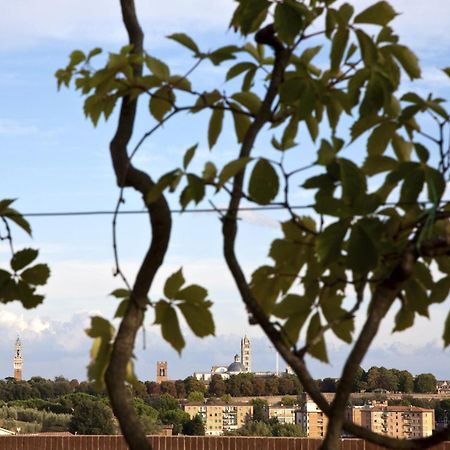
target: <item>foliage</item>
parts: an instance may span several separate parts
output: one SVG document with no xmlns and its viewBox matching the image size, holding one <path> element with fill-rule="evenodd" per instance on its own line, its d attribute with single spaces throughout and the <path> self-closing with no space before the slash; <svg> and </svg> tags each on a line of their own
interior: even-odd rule
<svg viewBox="0 0 450 450">
<path fill-rule="evenodd" d="M 69 424 L 69 428 L 70 432 L 85 435 L 94 435 L 98 434 L 102 435 L 115 434 L 116 431 L 113 420 L 113 416 L 110 408 L 100 401 L 86 400 L 82 400 L 75 408 Z"/>
<path fill-rule="evenodd" d="M 204 436 L 205 434 L 205 427 L 202 418 L 198 415 L 197 414 L 194 418 L 187 421 L 183 424 L 182 433 L 186 435 L 197 436 Z"/>
<path fill-rule="evenodd" d="M 187 397 L 188 402 L 204 402 L 205 400 L 204 394 L 201 392 L 195 391 L 191 391 Z"/>
<path fill-rule="evenodd" d="M 414 380 L 414 391 L 420 393 L 435 393 L 437 384 L 436 379 L 433 374 L 428 373 L 424 374 L 419 374 Z"/>
<path fill-rule="evenodd" d="M 0 230 L 0 241 L 8 241 L 11 255 L 9 268 L 0 268 L 0 303 L 7 303 L 17 300 L 21 302 L 22 306 L 28 309 L 37 307 L 45 299 L 42 294 L 37 293 L 38 288 L 46 284 L 50 275 L 50 268 L 45 264 L 35 262 L 39 254 L 38 250 L 30 248 L 25 248 L 16 251 L 13 244 L 13 238 L 11 229 L 13 224 L 19 228 L 31 237 L 32 233 L 31 227 L 27 220 L 18 211 L 11 207 L 15 200 L 13 199 L 4 199 L 0 201 L 0 224 L 4 226 L 4 230 Z"/>
<path fill-rule="evenodd" d="M 120 99 L 121 115 L 116 136 L 111 143 L 111 153 L 120 189 L 119 209 L 124 186 L 132 186 L 144 196 L 156 243 L 152 242 L 133 288 L 119 289 L 112 294 L 121 301 L 116 315 L 129 325 L 129 333 L 117 333 L 106 319 L 94 318 L 88 333 L 94 340 L 89 375 L 101 388 L 105 374 L 110 374 L 109 393 L 117 406 L 126 381 L 134 382 L 131 363 L 132 342 L 147 307 L 152 307 L 163 337 L 179 352 L 185 345 L 178 318 L 181 313 L 192 331 L 199 337 L 215 334 L 206 289 L 197 285 L 186 286 L 181 268 L 166 280 L 163 298 L 153 303 L 147 297 L 154 275 L 161 265 L 170 239 L 171 219 L 166 197 L 180 189 L 179 201 L 182 211 L 216 194 L 229 199 L 227 211 L 221 217 L 225 259 L 249 313 L 250 322 L 259 324 L 299 377 L 303 386 L 330 418 L 324 447 L 335 448 L 343 425 L 354 435 L 362 434 L 379 444 L 396 446 L 394 439 L 378 437 L 341 420 L 359 367 L 382 322 L 392 308 L 397 308 L 392 330 L 398 333 L 413 326 L 417 315 L 428 317 L 430 305 L 445 302 L 450 289 L 450 249 L 449 206 L 444 194 L 450 168 L 450 148 L 446 138 L 450 118 L 440 97 L 405 91 L 401 83 L 405 77 L 412 81 L 421 77 L 421 70 L 415 53 L 401 43 L 390 24 L 398 14 L 388 2 L 382 0 L 357 13 L 349 2 L 337 6 L 336 0 L 280 1 L 239 0 L 230 26 L 244 38 L 252 34 L 252 41 L 204 52 L 188 35 L 178 33 L 168 37 L 192 53 L 197 63 L 184 74 L 177 74 L 166 64 L 143 51 L 143 36 L 134 15 L 134 2 L 126 0 L 122 12 L 131 43 L 116 53 L 110 53 L 104 66 L 96 69 L 98 50 L 72 52 L 68 66 L 56 72 L 59 87 L 73 82 L 84 98 L 84 113 L 96 126 L 101 116 L 107 120 Z M 190 169 L 198 145 L 190 146 L 173 166 L 155 182 L 133 166 L 131 160 L 140 146 L 127 153 L 138 98 L 146 97 L 155 126 L 142 138 L 141 143 L 177 114 L 210 112 L 205 140 L 211 150 L 216 146 L 228 117 L 235 128 L 236 154 L 220 169 L 215 166 L 213 153 L 201 172 Z M 256 268 L 248 281 L 235 252 L 240 204 L 282 208 L 281 235 L 270 244 L 268 263 Z M 352 347 L 343 368 L 333 405 L 328 404 L 305 366 L 305 354 L 328 363 L 327 341 L 331 333 Z M 193 86 L 191 73 L 204 61 L 226 68 L 225 80 L 228 87 L 207 91 Z M 377 383 L 395 390 L 401 384 L 399 375 L 382 368 L 369 371 L 366 382 L 369 389 Z M 249 378 L 238 376 L 226 381 L 228 393 L 250 395 L 253 389 Z M 307 215 L 298 215 L 293 198 L 314 197 Z M 355 315 L 368 305 L 365 323 L 355 340 Z M 276 393 L 279 388 L 279 379 L 265 379 L 265 392 Z M 443 330 L 444 346 L 450 345 L 450 314 Z M 126 439 L 138 446 L 139 436 L 130 432 Z M 123 354 L 114 357 L 114 342 L 121 344 Z M 430 130 L 424 118 L 430 116 L 436 128 Z M 152 275 L 145 283 L 140 275 L 144 270 Z M 273 134 L 269 145 L 266 130 L 269 126 Z M 297 166 L 300 156 L 309 164 Z M 114 373 L 122 374 L 117 384 Z"/>
</svg>

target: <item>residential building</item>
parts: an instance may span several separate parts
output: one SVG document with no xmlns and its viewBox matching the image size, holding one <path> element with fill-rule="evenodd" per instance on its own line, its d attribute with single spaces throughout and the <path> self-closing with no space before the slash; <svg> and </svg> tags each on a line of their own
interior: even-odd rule
<svg viewBox="0 0 450 450">
<path fill-rule="evenodd" d="M 268 408 L 268 413 L 269 419 L 274 418 L 278 419 L 278 422 L 284 424 L 295 424 L 296 411 L 298 408 L 297 406 L 275 405 L 270 405 Z"/>
<path fill-rule="evenodd" d="M 436 384 L 436 390 L 438 394 L 450 394 L 450 380 L 438 380 Z"/>
<path fill-rule="evenodd" d="M 300 406 L 295 412 L 295 423 L 299 425 L 306 436 L 314 438 L 321 438 L 325 436 L 327 430 L 328 418 L 312 399 L 304 392 L 301 399 Z"/>
<path fill-rule="evenodd" d="M 356 423 L 375 432 L 397 438 L 408 439 L 420 438 L 424 437 L 431 436 L 435 427 L 435 413 L 433 409 L 429 409 L 412 406 L 392 406 L 376 404 L 356 407 L 352 407 L 347 410 L 347 417 L 352 419 Z"/>
<path fill-rule="evenodd" d="M 242 427 L 245 423 L 245 421 L 251 418 L 253 414 L 253 406 L 248 404 L 218 402 L 210 404 L 206 404 L 199 402 L 191 402 L 184 405 L 184 411 L 190 415 L 191 419 L 198 415 L 202 418 L 205 426 L 205 434 L 213 436 L 223 435 L 224 431 L 236 430 Z"/>
</svg>

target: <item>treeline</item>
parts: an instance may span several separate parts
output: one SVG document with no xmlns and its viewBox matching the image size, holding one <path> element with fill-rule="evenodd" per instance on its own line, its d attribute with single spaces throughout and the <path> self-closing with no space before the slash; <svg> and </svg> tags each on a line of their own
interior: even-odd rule
<svg viewBox="0 0 450 450">
<path fill-rule="evenodd" d="M 379 390 L 392 392 L 411 393 L 435 393 L 436 389 L 437 381 L 434 375 L 427 373 L 420 374 L 414 377 L 408 370 L 389 369 L 375 366 L 366 371 L 361 367 L 356 371 L 352 391 L 355 392 L 371 392 Z M 335 392 L 338 381 L 337 379 L 327 378 L 319 381 L 319 386 L 322 392 Z"/>
</svg>

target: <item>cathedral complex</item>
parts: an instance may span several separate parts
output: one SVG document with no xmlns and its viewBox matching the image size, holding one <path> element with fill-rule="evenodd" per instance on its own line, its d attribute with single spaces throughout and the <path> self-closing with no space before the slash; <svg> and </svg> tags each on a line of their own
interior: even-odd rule
<svg viewBox="0 0 450 450">
<path fill-rule="evenodd" d="M 194 372 L 193 376 L 197 379 L 203 381 L 210 381 L 213 375 L 220 375 L 224 379 L 226 379 L 233 375 L 241 373 L 248 373 L 252 372 L 251 367 L 251 346 L 250 339 L 245 335 L 241 340 L 240 351 L 240 355 L 236 354 L 232 363 L 228 365 L 213 365 L 210 372 Z"/>
</svg>

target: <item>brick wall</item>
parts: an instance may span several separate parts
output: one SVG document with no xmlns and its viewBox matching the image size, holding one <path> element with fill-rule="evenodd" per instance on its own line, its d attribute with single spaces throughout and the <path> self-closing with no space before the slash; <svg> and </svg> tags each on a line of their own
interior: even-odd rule
<svg viewBox="0 0 450 450">
<path fill-rule="evenodd" d="M 148 438 L 155 450 L 317 450 L 321 441 L 317 439 L 301 438 L 278 438 L 256 437 L 201 437 L 179 436 L 152 436 Z M 17 436 L 0 436 L 0 450 L 129 450 L 122 436 L 43 436 L 19 435 Z M 342 439 L 342 450 L 383 450 L 382 448 L 357 439 Z M 450 450 L 450 442 L 446 442 L 432 448 L 436 450 Z"/>
</svg>

